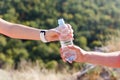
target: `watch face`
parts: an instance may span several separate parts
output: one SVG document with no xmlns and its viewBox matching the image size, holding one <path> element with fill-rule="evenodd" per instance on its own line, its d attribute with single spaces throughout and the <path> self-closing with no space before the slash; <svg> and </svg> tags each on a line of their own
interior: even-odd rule
<svg viewBox="0 0 120 80">
<path fill-rule="evenodd" d="M 45 35 L 46 32 L 44 31 L 40 31 L 40 33 L 43 33 Z"/>
</svg>

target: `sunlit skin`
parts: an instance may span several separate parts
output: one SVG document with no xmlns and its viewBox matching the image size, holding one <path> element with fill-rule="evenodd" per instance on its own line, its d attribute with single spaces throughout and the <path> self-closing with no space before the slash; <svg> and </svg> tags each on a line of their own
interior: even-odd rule
<svg viewBox="0 0 120 80">
<path fill-rule="evenodd" d="M 4 20 L 0 18 L 0 33 L 12 38 L 22 39 L 37 40 L 41 40 L 40 37 L 40 30 L 43 30 L 41 29 L 33 28 L 31 27 L 19 24 L 12 23 Z M 45 37 L 48 42 L 54 41 L 58 41 L 59 40 L 60 32 L 61 28 L 59 27 L 55 27 L 57 28 L 47 30 L 46 33 Z M 66 24 L 68 28 L 66 30 L 71 32 L 69 34 L 68 32 L 66 39 L 68 39 L 72 37 L 73 33 L 73 31 L 70 25 L 68 24 Z"/>
<path fill-rule="evenodd" d="M 74 50 L 76 53 L 77 59 L 76 57 L 75 62 L 84 62 L 91 63 L 97 65 L 106 66 L 116 68 L 120 68 L 120 51 L 113 52 L 107 53 L 92 51 L 86 51 L 77 46 L 73 45 L 71 46 L 67 46 L 63 48 L 62 47 L 60 51 L 61 55 L 61 56 L 64 62 L 65 61 L 66 62 L 65 58 L 68 56 L 63 54 L 70 49 L 70 50 Z"/>
</svg>

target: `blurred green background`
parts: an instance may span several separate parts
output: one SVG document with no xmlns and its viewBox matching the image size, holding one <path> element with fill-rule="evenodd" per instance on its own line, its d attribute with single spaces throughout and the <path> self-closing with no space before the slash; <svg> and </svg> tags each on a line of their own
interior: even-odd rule
<svg viewBox="0 0 120 80">
<path fill-rule="evenodd" d="M 57 20 L 60 18 L 64 18 L 67 23 L 71 24 L 73 29 L 74 29 L 74 39 L 75 37 L 74 44 L 75 44 L 86 50 L 92 50 L 96 47 L 100 47 L 106 44 L 105 43 L 105 42 L 108 38 L 108 36 L 113 34 L 117 31 L 116 30 L 120 29 L 120 1 L 118 0 L 0 0 L 0 17 L 10 22 L 21 24 L 41 29 L 49 29 L 54 28 L 58 26 Z M 25 60 L 35 62 L 37 61 L 41 67 L 45 67 L 49 69 L 57 69 L 57 68 L 61 69 L 66 67 L 68 69 L 74 68 L 76 69 L 80 69 L 82 64 L 79 64 L 75 63 L 71 64 L 65 63 L 61 60 L 59 52 L 60 45 L 59 42 L 43 43 L 40 41 L 24 40 L 12 39 L 6 36 L 2 35 L 0 35 L 0 64 L 1 68 L 4 64 L 15 65 L 17 68 L 17 66 L 21 60 Z"/>
</svg>

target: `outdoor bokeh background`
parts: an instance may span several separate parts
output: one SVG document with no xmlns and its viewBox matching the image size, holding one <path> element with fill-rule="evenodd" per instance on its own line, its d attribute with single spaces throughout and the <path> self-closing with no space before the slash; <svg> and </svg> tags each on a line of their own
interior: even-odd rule
<svg viewBox="0 0 120 80">
<path fill-rule="evenodd" d="M 100 48 L 107 46 L 107 43 L 112 44 L 108 41 L 114 36 L 118 36 L 118 34 L 120 27 L 120 1 L 118 0 L 0 0 L 0 17 L 9 22 L 21 24 L 36 28 L 43 29 L 49 29 L 54 28 L 58 26 L 57 20 L 60 18 L 64 18 L 66 22 L 67 23 L 71 24 L 73 29 L 74 29 L 74 44 L 77 45 L 86 50 L 94 50 L 99 47 Z M 84 68 L 85 64 L 83 63 L 75 63 L 71 64 L 67 63 L 64 63 L 61 59 L 59 52 L 60 45 L 59 42 L 44 43 L 40 41 L 28 40 L 23 40 L 13 39 L 3 35 L 0 35 L 0 67 L 5 69 L 6 65 L 15 69 L 18 69 L 20 65 L 19 65 L 21 61 L 27 61 L 32 63 L 30 64 L 38 63 L 40 69 L 54 70 L 57 72 L 67 71 L 69 74 L 74 73 Z M 117 46 L 116 49 L 115 49 L 116 43 L 114 46 L 114 50 L 115 50 L 119 48 Z M 98 75 L 101 71 L 101 69 L 96 70 L 100 72 L 97 73 Z M 93 74 L 96 72 L 94 69 Z M 113 39 L 112 43 L 114 43 L 115 43 Z M 118 79 L 114 79 L 112 80 L 116 80 Z"/>
</svg>

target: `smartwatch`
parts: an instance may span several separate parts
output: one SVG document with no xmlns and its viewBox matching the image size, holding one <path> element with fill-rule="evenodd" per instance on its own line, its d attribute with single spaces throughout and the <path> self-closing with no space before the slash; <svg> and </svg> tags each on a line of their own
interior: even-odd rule
<svg viewBox="0 0 120 80">
<path fill-rule="evenodd" d="M 46 33 L 47 30 L 41 30 L 40 33 L 40 37 L 41 41 L 45 43 L 48 42 L 45 37 Z"/>
</svg>

